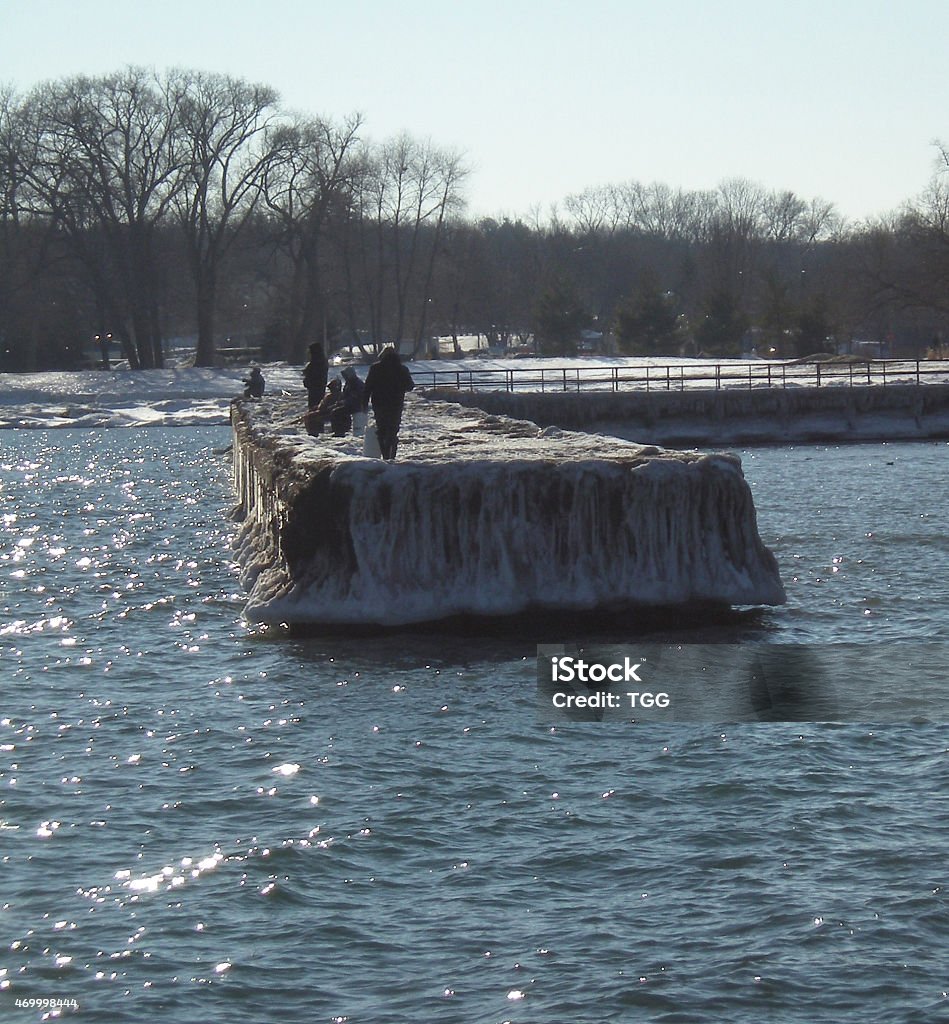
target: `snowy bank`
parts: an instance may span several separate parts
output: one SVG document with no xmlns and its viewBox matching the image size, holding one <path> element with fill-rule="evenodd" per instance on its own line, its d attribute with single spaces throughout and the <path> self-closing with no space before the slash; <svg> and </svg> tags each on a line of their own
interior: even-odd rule
<svg viewBox="0 0 949 1024">
<path fill-rule="evenodd" d="M 949 384 L 932 375 L 919 387 L 890 373 L 887 386 L 817 387 L 810 384 L 771 388 L 747 386 L 747 374 L 765 364 L 734 360 L 728 366 L 736 375 L 730 388 L 710 389 L 708 373 L 724 362 L 586 357 L 557 359 L 455 360 L 420 361 L 409 364 L 420 392 L 438 381 L 467 381 L 470 374 L 494 374 L 488 378 L 478 377 L 477 391 L 458 394 L 459 401 L 516 418 L 577 429 L 620 432 L 640 442 L 689 447 L 834 440 L 915 439 L 949 436 Z M 0 428 L 85 428 L 213 425 L 229 423 L 230 401 L 243 392 L 245 368 L 193 368 L 0 374 Z M 303 396 L 302 367 L 283 363 L 264 364 L 268 395 Z M 679 364 L 685 377 L 671 380 L 669 390 L 654 376 L 650 391 L 644 391 L 643 374 Z M 516 393 L 499 392 L 510 374 Z M 623 380 L 616 392 L 610 384 L 612 370 Z M 638 384 L 625 379 L 630 374 L 640 379 Z M 556 385 L 562 371 L 565 385 Z M 781 364 L 766 364 L 777 372 Z"/>
<path fill-rule="evenodd" d="M 241 525 L 235 545 L 252 621 L 306 625 L 396 625 L 472 615 L 501 616 L 537 609 L 584 610 L 606 607 L 779 604 L 785 599 L 775 559 L 760 541 L 752 498 L 736 456 L 669 452 L 624 441 L 564 431 L 409 396 L 397 463 L 364 458 L 357 438 L 310 437 L 302 430 L 303 401 L 283 397 L 233 403 L 235 481 Z"/>
<path fill-rule="evenodd" d="M 0 374 L 0 429 L 33 428 L 48 429 L 163 426 L 228 425 L 231 399 L 241 395 L 249 367 L 212 368 L 170 367 L 166 369 L 57 371 Z M 417 361 L 409 364 L 420 388 L 433 372 L 456 374 L 475 367 L 503 372 L 512 367 L 522 372 L 527 365 L 538 371 L 566 365 L 592 371 L 601 365 L 595 360 L 466 360 Z M 281 362 L 262 365 L 268 395 L 303 396 L 302 367 Z M 612 360 L 610 365 L 649 366 L 648 360 Z M 358 365 L 357 371 L 364 376 L 368 367 Z M 339 372 L 333 367 L 331 377 Z"/>
</svg>

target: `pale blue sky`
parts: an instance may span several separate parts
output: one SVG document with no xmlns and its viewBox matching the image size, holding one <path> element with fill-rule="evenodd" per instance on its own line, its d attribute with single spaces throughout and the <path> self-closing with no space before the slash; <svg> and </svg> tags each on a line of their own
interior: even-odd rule
<svg viewBox="0 0 949 1024">
<path fill-rule="evenodd" d="M 232 1 L 0 0 L 0 82 L 25 89 L 40 81 L 76 73 L 105 73 L 131 63 L 164 68 L 178 66 L 225 72 L 273 85 L 288 107 L 339 118 L 358 109 L 366 117 L 366 134 L 378 140 L 404 131 L 465 153 L 472 170 L 467 189 L 472 214 L 526 214 L 589 186 L 638 179 L 698 190 L 735 176 L 833 201 L 847 217 L 860 218 L 891 210 L 923 189 L 933 167 L 933 139 L 949 137 L 949 0 L 756 0 L 471 0 L 464 4 L 446 0 L 312 0 Z"/>
</svg>

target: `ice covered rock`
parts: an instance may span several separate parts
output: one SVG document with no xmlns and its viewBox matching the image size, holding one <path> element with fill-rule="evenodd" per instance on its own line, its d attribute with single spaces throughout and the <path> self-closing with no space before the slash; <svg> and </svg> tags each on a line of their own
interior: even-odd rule
<svg viewBox="0 0 949 1024">
<path fill-rule="evenodd" d="M 396 463 L 363 458 L 360 438 L 309 437 L 302 429 L 303 405 L 295 398 L 233 403 L 235 480 L 241 525 L 236 545 L 250 620 L 269 623 L 399 625 L 461 615 L 507 615 L 537 608 L 572 610 L 630 606 L 669 606 L 702 603 L 750 605 L 783 603 L 784 593 L 776 563 L 758 535 L 754 505 L 737 456 L 671 452 L 595 435 L 539 430 L 535 424 L 409 397 Z"/>
</svg>

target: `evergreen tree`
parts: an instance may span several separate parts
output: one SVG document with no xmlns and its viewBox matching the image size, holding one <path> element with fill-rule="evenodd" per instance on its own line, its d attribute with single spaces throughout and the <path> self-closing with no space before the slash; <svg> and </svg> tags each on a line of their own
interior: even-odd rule
<svg viewBox="0 0 949 1024">
<path fill-rule="evenodd" d="M 796 328 L 796 340 L 797 356 L 802 357 L 826 352 L 828 348 L 828 338 L 835 333 L 828 314 L 825 295 L 819 295 L 798 312 Z"/>
<path fill-rule="evenodd" d="M 624 353 L 636 355 L 678 355 L 682 340 L 676 312 L 671 293 L 661 291 L 656 282 L 650 275 L 642 279 L 636 292 L 621 305 L 617 312 L 616 333 L 618 344 Z"/>
<path fill-rule="evenodd" d="M 741 350 L 741 339 L 749 325 L 748 319 L 742 312 L 734 295 L 726 290 L 715 291 L 708 299 L 704 316 L 700 321 L 695 331 L 696 341 L 700 352 L 713 356 L 727 357 L 739 355 Z"/>
<path fill-rule="evenodd" d="M 581 332 L 590 325 L 592 319 L 590 313 L 582 304 L 574 288 L 562 279 L 557 279 L 542 292 L 535 310 L 535 339 L 539 353 L 546 355 L 560 355 L 575 354 L 581 339 Z"/>
</svg>

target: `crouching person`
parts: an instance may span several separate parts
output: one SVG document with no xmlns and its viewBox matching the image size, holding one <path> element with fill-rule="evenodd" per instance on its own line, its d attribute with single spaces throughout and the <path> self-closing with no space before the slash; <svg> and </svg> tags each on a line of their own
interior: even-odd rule
<svg viewBox="0 0 949 1024">
<path fill-rule="evenodd" d="M 325 423 L 329 423 L 334 436 L 343 437 L 349 432 L 352 422 L 351 414 L 342 393 L 342 385 L 339 379 L 335 379 L 329 383 L 325 396 L 315 408 L 310 409 L 306 416 L 305 421 L 307 432 L 314 436 L 321 434 Z"/>
<path fill-rule="evenodd" d="M 265 389 L 265 380 L 259 367 L 252 367 L 248 378 L 242 379 L 245 386 L 244 393 L 244 397 L 258 399 L 264 395 Z"/>
</svg>

